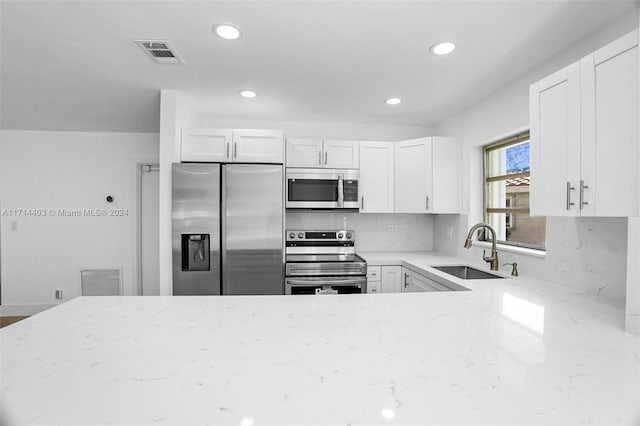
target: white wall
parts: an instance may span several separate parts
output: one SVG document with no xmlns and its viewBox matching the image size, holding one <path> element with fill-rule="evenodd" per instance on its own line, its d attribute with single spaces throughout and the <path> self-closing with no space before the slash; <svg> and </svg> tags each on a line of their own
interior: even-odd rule
<svg viewBox="0 0 640 426">
<path fill-rule="evenodd" d="M 640 216 L 633 218 L 629 218 L 628 225 L 627 267 L 627 282 L 625 327 L 627 331 L 636 335 L 640 335 L 640 238 Z M 640 184 L 639 186 L 638 200 L 640 204 Z M 640 151 L 638 154 L 638 163 L 640 166 Z"/>
<path fill-rule="evenodd" d="M 433 129 L 424 127 L 364 124 L 352 123 L 271 121 L 241 120 L 202 118 L 199 122 L 202 127 L 223 128 L 234 128 L 283 129 L 286 138 L 308 138 L 331 139 L 363 140 L 374 141 L 396 141 L 433 135 Z"/>
<path fill-rule="evenodd" d="M 54 289 L 63 289 L 65 301 L 80 294 L 80 268 L 121 268 L 124 294 L 136 294 L 136 163 L 158 161 L 158 134 L 126 133 L 19 131 L 0 131 L 0 207 L 5 212 L 0 221 L 2 308 L 3 315 L 30 314 L 60 302 L 54 298 Z M 121 217 L 68 217 L 52 216 L 48 209 L 99 209 L 103 208 L 128 209 L 128 215 Z M 47 216 L 8 216 L 8 209 L 47 209 Z M 108 194 L 116 198 L 112 204 L 104 201 Z"/>
<path fill-rule="evenodd" d="M 378 251 L 431 251 L 433 247 L 433 216 L 424 214 L 370 214 L 327 212 L 286 212 L 286 229 L 350 229 L 356 231 L 356 248 L 357 252 Z M 388 233 L 389 225 L 395 225 L 396 233 Z"/>
<path fill-rule="evenodd" d="M 435 234 L 434 246 L 438 251 L 480 260 L 482 248 L 462 249 L 462 243 L 470 225 L 482 220 L 482 146 L 523 129 L 527 129 L 529 124 L 528 91 L 530 84 L 551 73 L 570 64 L 598 48 L 629 32 L 638 26 L 637 9 L 635 14 L 630 14 L 608 25 L 561 54 L 508 84 L 496 92 L 438 125 L 435 130 L 435 134 L 459 137 L 463 142 L 463 190 L 465 209 L 469 214 L 460 216 L 446 215 L 436 217 L 434 223 Z M 545 258 L 537 258 L 505 252 L 501 253 L 501 263 L 515 261 L 519 262 L 521 274 L 555 281 L 582 291 L 586 291 L 622 307 L 625 299 L 626 268 L 627 220 L 622 218 L 592 219 L 577 219 L 547 218 L 547 254 Z M 454 228 L 454 238 L 446 238 L 447 228 Z"/>
</svg>

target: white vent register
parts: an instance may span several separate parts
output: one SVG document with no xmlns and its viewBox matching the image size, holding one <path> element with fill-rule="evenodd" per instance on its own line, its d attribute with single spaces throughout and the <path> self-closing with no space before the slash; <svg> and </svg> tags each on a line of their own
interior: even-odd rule
<svg viewBox="0 0 640 426">
<path fill-rule="evenodd" d="M 137 45 L 152 59 L 152 61 L 158 64 L 183 64 L 185 63 L 168 41 L 164 40 L 134 40 Z"/>
<path fill-rule="evenodd" d="M 83 269 L 81 272 L 81 278 L 82 296 L 113 296 L 122 295 L 121 270 L 119 269 Z"/>
</svg>

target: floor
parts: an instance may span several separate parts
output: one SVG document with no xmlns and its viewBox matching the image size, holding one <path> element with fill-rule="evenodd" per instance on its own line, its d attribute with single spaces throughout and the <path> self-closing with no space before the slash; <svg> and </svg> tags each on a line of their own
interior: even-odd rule
<svg viewBox="0 0 640 426">
<path fill-rule="evenodd" d="M 29 317 L 25 316 L 3 316 L 5 317 L 0 317 L 0 328 L 2 328 Z"/>
</svg>

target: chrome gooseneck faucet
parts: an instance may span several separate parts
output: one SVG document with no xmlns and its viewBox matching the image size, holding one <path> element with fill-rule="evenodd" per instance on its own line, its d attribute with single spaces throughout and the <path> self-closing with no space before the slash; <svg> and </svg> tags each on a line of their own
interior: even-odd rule
<svg viewBox="0 0 640 426">
<path fill-rule="evenodd" d="M 484 223 L 478 223 L 473 225 L 469 231 L 464 244 L 464 248 L 469 249 L 472 244 L 472 238 L 473 234 L 476 230 L 480 228 L 484 228 L 488 229 L 491 234 L 492 239 L 492 243 L 491 256 L 487 258 L 483 249 L 483 261 L 490 263 L 490 269 L 494 271 L 499 270 L 499 265 L 497 249 L 496 244 L 496 234 L 495 229 L 491 225 Z"/>
</svg>

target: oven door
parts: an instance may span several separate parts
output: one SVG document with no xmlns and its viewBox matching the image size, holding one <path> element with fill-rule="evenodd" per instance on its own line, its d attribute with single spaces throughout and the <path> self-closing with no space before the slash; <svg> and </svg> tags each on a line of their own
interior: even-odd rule
<svg viewBox="0 0 640 426">
<path fill-rule="evenodd" d="M 290 295 L 302 295 L 339 294 L 355 294 L 366 293 L 366 276 L 361 276 L 357 277 L 287 277 L 285 280 L 285 294 Z"/>
<path fill-rule="evenodd" d="M 285 275 L 288 277 L 324 277 L 357 276 L 366 276 L 367 270 L 366 262 L 356 255 L 353 256 L 354 261 L 348 262 L 333 261 L 325 262 L 321 261 L 317 262 L 292 262 L 293 259 L 307 258 L 303 255 L 291 255 L 287 254 L 287 260 L 285 266 Z M 338 258 L 343 256 L 335 255 L 326 255 L 334 258 Z M 315 255 L 319 257 L 324 255 Z"/>
</svg>

